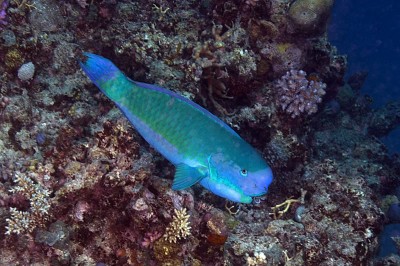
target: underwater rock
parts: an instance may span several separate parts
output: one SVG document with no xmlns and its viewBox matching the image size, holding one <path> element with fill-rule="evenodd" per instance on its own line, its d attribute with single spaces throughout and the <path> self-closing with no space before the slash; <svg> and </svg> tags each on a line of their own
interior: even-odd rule
<svg viewBox="0 0 400 266">
<path fill-rule="evenodd" d="M 374 111 L 370 120 L 369 121 L 368 132 L 373 135 L 377 137 L 382 137 L 387 135 L 393 130 L 400 124 L 400 102 L 390 102 L 383 107 L 378 109 Z"/>
<path fill-rule="evenodd" d="M 3 30 L 0 34 L 1 42 L 4 46 L 9 47 L 14 46 L 16 43 L 16 37 L 14 32 L 10 30 Z"/>
<path fill-rule="evenodd" d="M 341 108 L 341 107 L 338 101 L 334 99 L 326 103 L 326 104 L 323 110 L 324 114 L 333 116 L 338 114 L 340 112 Z"/>
<path fill-rule="evenodd" d="M 55 223 L 51 224 L 48 231 L 41 229 L 37 230 L 35 238 L 35 241 L 39 243 L 44 243 L 50 246 L 54 246 L 58 248 L 65 248 L 69 240 L 70 233 L 70 229 L 68 228 L 66 224 L 61 221 L 56 221 Z"/>
<path fill-rule="evenodd" d="M 348 82 L 347 82 L 353 89 L 358 91 L 359 90 L 362 88 L 368 76 L 368 72 L 366 71 L 360 71 L 353 74 L 348 78 Z"/>
<path fill-rule="evenodd" d="M 207 240 L 209 244 L 216 246 L 222 246 L 227 240 L 228 236 L 230 233 L 228 227 L 226 223 L 227 223 L 224 213 L 222 211 L 215 209 L 214 211 L 210 213 L 210 216 L 206 223 L 206 226 L 208 230 L 207 236 Z"/>
<path fill-rule="evenodd" d="M 66 21 L 59 18 L 62 17 L 61 12 L 61 6 L 54 2 L 50 1 L 41 0 L 39 1 L 35 1 L 35 6 L 29 14 L 29 22 L 33 28 L 39 32 L 55 32 L 59 29 L 65 27 Z"/>
<path fill-rule="evenodd" d="M 296 209 L 294 217 L 294 221 L 298 222 L 299 223 L 303 222 L 302 221 L 302 217 L 306 209 L 305 210 L 305 206 L 302 205 L 300 206 Z"/>
</svg>

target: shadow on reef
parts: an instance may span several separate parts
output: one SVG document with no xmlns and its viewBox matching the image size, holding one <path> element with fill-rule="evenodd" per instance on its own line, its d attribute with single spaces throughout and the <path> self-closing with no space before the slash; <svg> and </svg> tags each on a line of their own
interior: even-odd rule
<svg viewBox="0 0 400 266">
<path fill-rule="evenodd" d="M 0 0 L 0 203 L 0 265 L 7 265 L 354 265 L 382 265 L 399 259 L 396 254 L 373 260 L 378 248 L 378 237 L 385 223 L 398 223 L 400 158 L 389 154 L 379 139 L 399 125 L 400 107 L 397 101 L 377 110 L 370 109 L 370 98 L 360 93 L 366 73 L 358 73 L 345 83 L 346 56 L 339 54 L 328 41 L 325 33 L 333 0 L 321 0 L 137 1 L 98 1 Z M 120 112 L 84 76 L 77 63 L 83 51 L 94 52 L 110 59 L 133 79 L 168 88 L 200 104 L 221 118 L 261 153 L 273 168 L 275 179 L 267 195 L 250 204 L 232 205 L 197 186 L 183 191 L 171 191 L 173 167 L 147 144 L 128 123 Z M 382 240 L 385 247 L 389 240 Z"/>
</svg>

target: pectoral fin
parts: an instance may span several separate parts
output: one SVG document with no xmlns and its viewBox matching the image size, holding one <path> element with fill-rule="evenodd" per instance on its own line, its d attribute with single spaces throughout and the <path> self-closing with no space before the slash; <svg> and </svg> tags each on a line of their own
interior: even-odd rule
<svg viewBox="0 0 400 266">
<path fill-rule="evenodd" d="M 181 190 L 189 187 L 193 185 L 205 177 L 205 173 L 204 173 L 197 168 L 189 166 L 185 164 L 178 164 L 176 168 L 175 176 L 173 181 L 172 188 L 174 190 Z"/>
</svg>

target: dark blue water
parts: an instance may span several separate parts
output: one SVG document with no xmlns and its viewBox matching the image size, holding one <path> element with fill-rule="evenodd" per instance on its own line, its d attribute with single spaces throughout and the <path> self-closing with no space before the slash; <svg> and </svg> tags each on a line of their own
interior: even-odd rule
<svg viewBox="0 0 400 266">
<path fill-rule="evenodd" d="M 329 38 L 332 43 L 337 46 L 339 52 L 348 55 L 348 76 L 360 70 L 366 70 L 369 74 L 362 90 L 362 93 L 372 96 L 374 100 L 373 107 L 378 108 L 390 101 L 400 101 L 400 0 L 394 0 L 376 1 L 356 0 L 336 0 L 329 31 Z M 391 152 L 395 152 L 400 153 L 400 129 L 399 127 L 388 136 L 382 139 L 388 146 Z"/>
</svg>

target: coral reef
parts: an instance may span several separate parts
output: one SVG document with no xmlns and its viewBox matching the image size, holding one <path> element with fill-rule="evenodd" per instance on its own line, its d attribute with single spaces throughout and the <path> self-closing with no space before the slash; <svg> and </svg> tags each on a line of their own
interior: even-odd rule
<svg viewBox="0 0 400 266">
<path fill-rule="evenodd" d="M 376 138 L 385 135 L 399 125 L 399 104 L 394 103 L 373 111 L 370 98 L 360 92 L 366 73 L 360 73 L 344 81 L 347 60 L 327 39 L 325 29 L 332 1 L 300 0 L 154 1 L 39 1 L 0 1 L 0 265 L 334 265 L 365 265 L 373 263 L 379 245 L 378 240 L 384 224 L 398 221 L 400 159 L 398 155 L 388 155 L 386 147 Z M 83 51 L 93 52 L 111 59 L 132 79 L 166 87 L 202 105 L 225 121 L 244 139 L 260 151 L 271 166 L 276 177 L 267 194 L 246 205 L 228 203 L 197 186 L 181 191 L 170 190 L 175 169 L 142 139 L 116 107 L 100 93 L 82 73 L 77 63 Z M 28 81 L 20 81 L 18 70 L 24 62 L 34 62 L 35 71 Z M 374 262 L 399 262 L 399 255 L 384 254 Z M 383 247 L 390 244 L 385 230 Z M 397 246 L 389 245 L 394 253 Z"/>
</svg>

